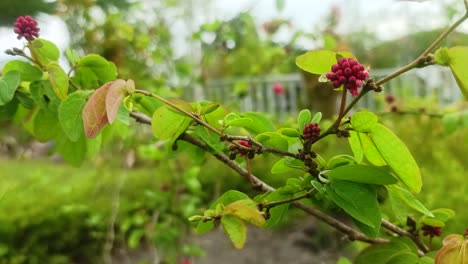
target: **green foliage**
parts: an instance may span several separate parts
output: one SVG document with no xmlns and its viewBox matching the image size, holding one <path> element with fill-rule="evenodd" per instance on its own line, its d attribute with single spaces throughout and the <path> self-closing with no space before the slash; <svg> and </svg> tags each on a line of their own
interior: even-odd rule
<svg viewBox="0 0 468 264">
<path fill-rule="evenodd" d="M 332 180 L 342 180 L 368 184 L 385 185 L 397 183 L 397 179 L 393 176 L 385 171 L 371 166 L 361 165 L 349 165 L 339 166 L 326 173 L 326 176 Z"/>
<path fill-rule="evenodd" d="M 13 99 L 15 92 L 19 85 L 20 79 L 20 74 L 16 71 L 9 71 L 4 75 L 0 77 L 0 106 L 4 105 L 8 103 Z"/>
<path fill-rule="evenodd" d="M 78 60 L 75 66 L 75 75 L 71 78 L 75 83 L 85 89 L 95 89 L 107 83 L 116 79 L 117 75 L 117 71 L 116 67 L 113 63 L 108 61 L 99 55 L 91 54 L 83 57 Z"/>
<path fill-rule="evenodd" d="M 373 127 L 373 128 L 369 134 L 369 136 L 377 149 L 385 161 L 392 169 L 404 184 L 411 190 L 415 192 L 420 192 L 422 185 L 422 181 L 419 168 L 416 162 L 404 143 L 392 132 L 387 128 L 379 124 Z"/>
<path fill-rule="evenodd" d="M 415 264 L 418 263 L 417 249 L 411 243 L 411 242 L 405 239 L 393 239 L 390 243 L 375 245 L 369 247 L 360 253 L 356 259 L 354 263 L 358 264 L 371 263 L 385 264 L 396 263 L 411 263 Z"/>
<path fill-rule="evenodd" d="M 379 206 L 377 202 L 377 198 L 376 193 L 372 186 L 346 181 L 338 180 L 334 180 L 325 186 L 326 192 L 331 199 L 341 208 L 355 219 L 375 230 L 380 230 L 381 216 Z M 366 208 L 366 210 L 361 210 L 362 208 Z M 361 231 L 366 232 L 366 229 Z"/>
<path fill-rule="evenodd" d="M 93 54 L 80 57 L 71 50 L 66 54 L 72 65 L 69 74 L 58 64 L 60 53 L 56 45 L 49 41 L 38 38 L 27 43 L 31 58 L 17 49 L 9 50 L 9 54 L 25 56 L 30 62 L 14 61 L 6 65 L 0 80 L 0 119 L 13 121 L 22 125 L 37 140 L 51 143 L 64 160 L 78 167 L 88 158 L 94 158 L 103 144 L 112 142 L 114 136 L 124 137 L 128 131 L 130 137 L 114 148 L 121 151 L 123 147 L 135 148 L 135 144 L 148 138 L 127 128 L 132 116 L 139 122 L 150 124 L 149 118 L 129 111 L 139 111 L 151 117 L 152 134 L 165 148 L 175 150 L 173 154 L 163 153 L 153 147 L 139 148 L 139 155 L 149 157 L 161 163 L 168 163 L 179 171 L 170 177 L 183 188 L 167 186 L 144 192 L 146 203 L 128 206 L 129 216 L 123 218 L 115 230 L 121 237 L 115 237 L 132 249 L 138 247 L 142 241 L 151 241 L 169 255 L 169 262 L 174 262 L 179 251 L 176 245 L 180 243 L 186 219 L 198 222 L 197 233 L 205 233 L 220 224 L 236 248 L 242 248 L 246 241 L 246 224 L 271 227 L 281 222 L 292 203 L 301 208 L 299 201 L 324 209 L 328 206 L 341 209 L 351 217 L 355 227 L 365 235 L 353 231 L 354 238 L 365 241 L 381 236 L 386 237 L 386 233 L 380 231 L 383 217 L 395 218 L 403 227 L 388 228 L 401 236 L 408 236 L 404 230 L 410 230 L 417 239 L 423 225 L 442 227 L 455 215 L 453 210 L 442 208 L 431 211 L 410 192 L 419 193 L 422 188 L 422 173 L 416 161 L 405 144 L 371 112 L 358 112 L 347 118 L 352 107 L 362 97 L 356 97 L 347 108 L 344 96 L 337 120 L 322 120 L 322 134 L 314 141 L 302 138 L 303 129 L 308 123 L 320 123 L 323 115 L 319 112 L 314 115 L 307 109 L 300 111 L 295 124 L 293 119 L 278 128 L 267 115 L 255 112 L 241 113 L 230 112 L 219 103 L 207 101 L 190 103 L 180 99 L 166 100 L 160 93 L 172 97 L 177 95 L 168 85 L 169 76 L 161 63 L 161 72 L 148 70 L 154 63 L 172 59 L 170 32 L 164 20 L 155 27 L 165 50 L 153 48 L 161 43 L 151 43 L 149 35 L 141 36 L 142 30 L 121 19 L 122 13 L 106 16 L 102 29 L 103 33 L 89 32 L 89 39 L 105 35 L 103 56 Z M 245 67 L 233 74 L 271 72 L 274 64 L 285 57 L 286 50 L 272 43 L 260 43 L 252 17 L 242 13 L 226 23 L 219 22 L 203 26 L 198 36 L 205 51 L 211 50 L 211 55 L 219 55 L 224 66 L 241 65 Z M 224 193 L 200 215 L 194 215 L 205 193 L 197 176 L 203 171 L 197 166 L 205 160 L 205 153 L 210 153 L 260 188 L 264 193 L 251 200 L 245 192 L 233 190 Z M 402 238 L 392 238 L 390 243 L 372 245 L 359 254 L 355 263 L 411 263 L 430 262 L 431 258 L 419 259 L 418 250 L 427 251 L 425 247 Z M 296 64 L 304 71 L 323 76 L 318 81 L 326 81 L 323 75 L 341 58 L 355 56 L 346 51 L 314 50 L 297 57 Z M 438 64 L 450 67 L 462 91 L 466 96 L 466 47 L 441 48 L 434 57 Z M 251 160 L 267 157 L 269 152 L 281 157 L 271 166 L 262 170 L 277 174 L 291 174 L 280 180 L 276 189 L 253 176 Z M 134 81 L 117 79 L 117 65 L 126 65 L 121 56 L 128 53 L 126 46 L 120 43 L 135 43 L 135 55 L 145 54 L 142 61 L 135 60 L 126 66 L 137 66 L 138 74 L 128 67 L 122 67 L 123 75 L 134 73 L 141 87 L 148 83 L 158 92 L 136 90 Z M 354 157 L 338 149 L 327 161 L 318 154 L 324 138 L 332 134 L 348 138 Z M 60 208 L 79 220 L 91 214 L 91 229 L 102 235 L 101 216 L 87 206 Z M 465 240 L 449 236 L 437 257 L 453 261 L 459 261 L 451 249 L 464 250 Z M 468 120 L 463 112 L 447 115 L 443 119 L 447 132 L 454 132 Z M 24 256 L 24 249 L 11 253 L 3 244 L 16 241 L 17 235 L 7 229 L 6 234 L 15 238 L 0 245 L 0 255 Z M 339 220 L 319 211 L 305 210 L 337 228 Z M 188 64 L 171 62 L 166 65 L 182 75 L 191 75 Z M 286 21 L 273 21 L 264 27 L 270 36 Z M 204 32 L 212 32 L 215 36 L 213 43 L 208 44 L 199 36 Z M 336 46 L 336 38 L 330 35 L 324 40 L 327 46 Z M 372 79 L 367 79 L 365 90 L 377 90 Z M 208 76 L 224 76 L 206 68 L 201 71 Z M 77 259 L 58 254 L 56 258 L 70 262 Z M 242 84 L 235 89 L 239 96 L 247 92 Z M 424 214 L 417 220 L 410 222 L 414 213 Z M 185 154 L 183 162 L 170 160 Z M 395 75 L 403 72 L 416 64 L 410 64 Z M 188 169 L 191 160 L 198 165 Z M 128 168 L 133 161 L 129 157 L 126 161 Z M 172 201 L 181 206 L 172 209 Z M 394 211 L 387 216 L 388 206 Z M 278 9 L 285 5 L 278 0 Z M 43 253 L 32 254 L 41 258 Z M 159 221 L 153 220 L 156 213 Z M 433 58 L 422 54 L 425 59 Z"/>
</svg>

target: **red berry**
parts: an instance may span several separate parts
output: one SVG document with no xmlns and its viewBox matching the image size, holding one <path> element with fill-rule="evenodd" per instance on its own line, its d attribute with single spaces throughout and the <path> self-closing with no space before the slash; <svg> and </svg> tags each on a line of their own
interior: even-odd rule
<svg viewBox="0 0 468 264">
<path fill-rule="evenodd" d="M 303 138 L 308 142 L 313 142 L 316 140 L 317 140 L 320 135 L 320 129 L 317 123 L 309 123 L 311 124 L 306 124 L 303 130 Z"/>
<path fill-rule="evenodd" d="M 343 85 L 353 96 L 357 96 L 359 93 L 358 88 L 361 88 L 363 86 L 363 82 L 367 79 L 369 75 L 367 71 L 365 71 L 365 67 L 356 60 L 352 58 L 340 58 L 338 62 L 331 67 L 331 71 L 326 74 L 327 79 L 329 79 L 334 87 L 337 88 Z"/>
<path fill-rule="evenodd" d="M 285 93 L 285 89 L 284 88 L 281 84 L 276 82 L 276 83 L 273 84 L 273 88 L 274 92 L 276 95 L 280 95 Z"/>
<path fill-rule="evenodd" d="M 390 94 L 385 97 L 385 101 L 389 104 L 391 104 L 395 101 L 395 97 L 392 95 Z"/>
<path fill-rule="evenodd" d="M 249 148 L 251 148 L 252 147 L 250 143 L 248 141 L 244 140 L 239 140 L 238 143 L 243 146 Z"/>
<path fill-rule="evenodd" d="M 437 227 L 426 225 L 425 225 L 420 229 L 423 231 L 423 235 L 426 236 L 434 237 L 437 236 L 437 237 L 441 236 L 442 232 L 442 228 L 441 227 Z"/>
<path fill-rule="evenodd" d="M 19 35 L 16 37 L 20 40 L 23 36 L 26 40 L 31 41 L 35 38 L 39 37 L 39 33 L 40 29 L 36 20 L 35 20 L 29 16 L 25 17 L 21 16 L 16 19 L 16 20 L 14 24 L 14 32 Z"/>
<path fill-rule="evenodd" d="M 467 236 L 468 238 L 468 227 L 465 231 L 465 236 Z"/>
</svg>

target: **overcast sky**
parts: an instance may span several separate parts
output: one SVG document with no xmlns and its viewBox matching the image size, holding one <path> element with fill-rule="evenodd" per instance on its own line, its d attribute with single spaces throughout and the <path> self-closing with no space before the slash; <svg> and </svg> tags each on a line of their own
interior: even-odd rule
<svg viewBox="0 0 468 264">
<path fill-rule="evenodd" d="M 446 25 L 448 21 L 444 11 L 441 7 L 444 2 L 456 3 L 459 13 L 463 13 L 463 7 L 462 0 L 429 0 L 420 2 L 416 0 L 410 1 L 386 0 L 286 0 L 285 9 L 280 12 L 275 8 L 275 0 L 212 0 L 212 6 L 199 6 L 194 9 L 196 22 L 192 25 L 195 29 L 200 23 L 221 19 L 228 19 L 243 11 L 250 10 L 260 24 L 274 17 L 288 19 L 292 22 L 292 30 L 284 29 L 278 33 L 277 39 L 287 41 L 295 31 L 299 29 L 311 32 L 327 14 L 332 6 L 337 6 L 341 9 L 342 19 L 339 29 L 342 32 L 347 31 L 360 30 L 367 27 L 368 31 L 373 32 L 382 40 L 398 38 L 408 33 L 423 29 L 429 29 Z M 41 37 L 53 41 L 62 49 L 66 49 L 68 38 L 65 24 L 59 18 L 48 16 L 43 16 L 38 18 L 41 28 Z M 0 51 L 13 47 L 19 47 L 23 46 L 23 40 L 16 40 L 12 29 L 2 28 L 0 32 Z M 184 37 L 180 37 L 175 44 L 178 50 L 177 54 L 184 54 L 189 48 Z M 468 32 L 468 22 L 462 25 L 461 30 Z M 183 30 L 184 25 L 180 25 L 174 29 L 177 33 Z M 0 64 L 9 58 L 2 54 L 0 58 Z M 196 4 L 197 0 L 192 0 Z M 311 46 L 306 48 L 315 48 Z"/>
</svg>

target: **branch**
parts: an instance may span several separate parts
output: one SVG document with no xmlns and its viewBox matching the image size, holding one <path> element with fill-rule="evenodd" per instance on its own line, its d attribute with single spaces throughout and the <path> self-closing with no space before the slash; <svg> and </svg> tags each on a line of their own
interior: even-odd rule
<svg viewBox="0 0 468 264">
<path fill-rule="evenodd" d="M 290 152 L 277 149 L 268 147 L 257 141 L 251 137 L 249 136 L 238 136 L 228 135 L 226 134 L 221 137 L 221 140 L 226 140 L 230 142 L 234 141 L 235 140 L 243 140 L 247 141 L 251 144 L 257 146 L 261 152 L 267 152 L 277 154 L 279 154 L 283 156 L 287 156 L 292 157 L 297 159 L 301 159 L 299 154 L 295 154 Z"/>
<path fill-rule="evenodd" d="M 148 96 L 152 97 L 162 102 L 167 105 L 171 106 L 172 107 L 181 113 L 189 117 L 195 121 L 196 122 L 204 126 L 219 136 L 222 136 L 222 133 L 217 129 L 213 127 L 209 124 L 204 121 L 197 116 L 184 109 L 170 101 L 156 94 L 144 90 L 140 90 L 139 89 L 135 90 L 135 93 L 139 93 Z"/>
<path fill-rule="evenodd" d="M 383 78 L 376 82 L 376 85 L 379 86 L 400 75 L 416 67 L 421 66 L 427 66 L 428 61 L 427 58 L 432 51 L 451 33 L 464 21 L 468 18 L 468 1 L 464 0 L 465 6 L 466 11 L 464 15 L 460 18 L 452 25 L 437 38 L 424 52 L 413 61 L 408 64 L 409 65 L 404 66 L 393 73 Z"/>
<path fill-rule="evenodd" d="M 361 232 L 309 205 L 294 200 L 291 204 L 331 226 L 348 236 L 349 239 L 353 241 L 360 241 L 372 244 L 379 243 L 386 243 L 390 241 L 383 238 L 369 238 Z M 275 190 L 274 188 L 250 173 L 234 161 L 230 160 L 228 156 L 222 153 L 210 153 L 216 158 L 235 171 L 240 175 L 246 179 L 251 179 L 255 185 L 257 187 L 262 191 L 267 192 L 271 192 Z M 386 220 L 382 220 L 382 226 L 385 228 L 399 235 L 409 237 L 418 247 L 423 253 L 428 252 L 428 248 L 420 239 L 409 232 L 396 226 Z M 187 134 L 183 133 L 179 138 L 205 150 L 208 151 L 209 149 L 206 143 Z M 139 122 L 147 124 L 151 124 L 151 119 L 148 117 L 140 113 L 131 112 L 130 115 Z"/>
<path fill-rule="evenodd" d="M 260 207 L 262 208 L 269 209 L 279 205 L 290 203 L 301 200 L 302 199 L 307 198 L 316 193 L 317 191 L 316 189 L 312 189 L 307 192 L 301 195 L 287 199 L 276 201 L 271 202 L 267 203 L 260 203 Z"/>
<path fill-rule="evenodd" d="M 411 239 L 418 247 L 423 253 L 425 253 L 429 251 L 429 249 L 418 237 L 411 233 L 397 226 L 386 220 L 382 220 L 382 226 L 387 229 L 401 236 L 405 236 Z"/>
<path fill-rule="evenodd" d="M 368 237 L 353 228 L 318 210 L 308 205 L 296 201 L 291 203 L 309 214 L 319 219 L 347 235 L 352 240 L 357 240 L 369 243 L 384 243 L 389 241 L 381 238 L 373 239 Z M 240 166 L 226 155 L 222 153 L 210 153 L 216 158 L 235 171 L 240 175 L 246 179 L 251 178 L 256 187 L 265 192 L 273 192 L 275 189 L 255 176 L 250 174 L 249 172 Z M 208 151 L 208 147 L 206 143 L 187 134 L 183 133 L 179 138 L 205 150 Z M 147 116 L 140 113 L 132 112 L 129 114 L 138 122 L 147 124 L 151 124 L 151 119 Z"/>
</svg>

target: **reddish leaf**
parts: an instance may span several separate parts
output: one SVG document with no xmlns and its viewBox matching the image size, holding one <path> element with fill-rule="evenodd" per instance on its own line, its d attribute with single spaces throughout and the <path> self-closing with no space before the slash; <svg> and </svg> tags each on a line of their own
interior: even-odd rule
<svg viewBox="0 0 468 264">
<path fill-rule="evenodd" d="M 102 128 L 108 123 L 108 117 L 106 111 L 106 100 L 107 92 L 114 82 L 108 82 L 96 90 L 92 96 L 90 97 L 83 110 L 82 115 L 83 123 L 86 137 L 91 138 L 97 135 Z"/>
<path fill-rule="evenodd" d="M 464 237 L 456 234 L 452 234 L 444 238 L 443 242 L 443 246 L 438 252 L 435 258 L 435 264 L 468 264 L 468 244 L 467 246 L 468 241 L 464 239 Z"/>
<path fill-rule="evenodd" d="M 113 123 L 117 116 L 118 110 L 127 94 L 126 88 L 127 82 L 121 79 L 116 79 L 118 80 L 113 81 L 112 85 L 108 88 L 108 90 L 107 94 L 105 98 L 105 104 L 107 115 L 108 121 L 111 125 Z"/>
</svg>

